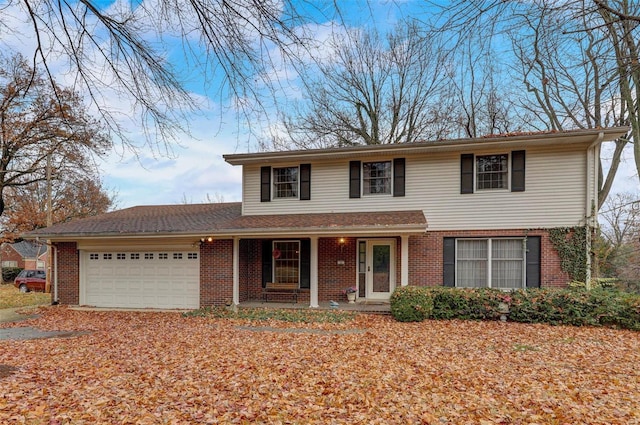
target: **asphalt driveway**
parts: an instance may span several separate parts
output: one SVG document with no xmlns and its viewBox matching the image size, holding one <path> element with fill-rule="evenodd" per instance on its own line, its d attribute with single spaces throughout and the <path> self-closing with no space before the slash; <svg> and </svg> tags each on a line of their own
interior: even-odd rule
<svg viewBox="0 0 640 425">
<path fill-rule="evenodd" d="M 46 338 L 65 337 L 69 337 L 83 334 L 87 332 L 50 331 L 44 331 L 35 327 L 19 325 L 15 327 L 0 328 L 0 341 L 5 340 L 26 340 Z M 34 312 L 37 310 L 21 307 L 20 308 L 0 309 L 0 324 L 7 323 L 18 323 L 29 320 L 38 318 L 40 316 Z"/>
</svg>

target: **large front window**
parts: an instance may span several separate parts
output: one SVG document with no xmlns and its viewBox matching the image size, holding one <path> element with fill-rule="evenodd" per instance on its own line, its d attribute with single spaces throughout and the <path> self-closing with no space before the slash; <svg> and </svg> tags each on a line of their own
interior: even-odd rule
<svg viewBox="0 0 640 425">
<path fill-rule="evenodd" d="M 273 168 L 273 174 L 274 198 L 298 198 L 298 167 L 284 167 L 282 168 Z"/>
<path fill-rule="evenodd" d="M 492 155 L 476 156 L 476 163 L 477 189 L 508 189 L 508 154 L 501 154 L 499 155 Z"/>
<path fill-rule="evenodd" d="M 456 244 L 456 286 L 469 288 L 488 287 L 504 289 L 524 288 L 525 252 L 524 239 L 457 239 Z"/>
<path fill-rule="evenodd" d="M 383 162 L 368 162 L 363 163 L 363 195 L 386 194 L 391 194 L 392 168 L 391 161 L 385 161 Z"/>
<path fill-rule="evenodd" d="M 284 283 L 292 283 L 299 284 L 300 280 L 300 241 L 274 241 L 272 254 L 274 259 L 273 276 L 273 282 Z"/>
</svg>

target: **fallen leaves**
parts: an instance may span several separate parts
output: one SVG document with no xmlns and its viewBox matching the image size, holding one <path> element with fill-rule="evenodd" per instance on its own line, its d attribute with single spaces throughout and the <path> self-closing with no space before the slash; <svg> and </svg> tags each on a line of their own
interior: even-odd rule
<svg viewBox="0 0 640 425">
<path fill-rule="evenodd" d="M 19 368 L 1 381 L 0 423 L 68 424 L 111 423 L 134 424 L 249 423 L 300 424 L 406 424 L 640 424 L 640 334 L 628 331 L 490 322 L 430 321 L 419 323 L 399 323 L 388 317 L 362 315 L 346 323 L 287 323 L 274 320 L 257 322 L 203 317 L 183 317 L 176 313 L 89 312 L 47 307 L 42 317 L 23 324 L 47 330 L 93 331 L 73 338 L 1 342 L 0 363 Z"/>
</svg>

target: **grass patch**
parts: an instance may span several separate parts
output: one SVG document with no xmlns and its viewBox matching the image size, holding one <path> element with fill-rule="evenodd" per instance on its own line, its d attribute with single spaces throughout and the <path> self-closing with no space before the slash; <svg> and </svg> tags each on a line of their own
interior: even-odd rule
<svg viewBox="0 0 640 425">
<path fill-rule="evenodd" d="M 243 308 L 236 311 L 222 307 L 208 307 L 183 313 L 183 317 L 206 317 L 217 318 L 240 319 L 260 321 L 273 320 L 295 323 L 343 323 L 353 320 L 355 316 L 355 312 L 335 311 L 317 311 L 298 309 L 277 309 Z"/>
<path fill-rule="evenodd" d="M 18 289 L 13 286 L 13 284 L 2 284 L 0 287 L 0 309 L 23 307 L 33 306 L 47 304 L 51 304 L 51 294 L 38 292 L 20 293 Z"/>
</svg>

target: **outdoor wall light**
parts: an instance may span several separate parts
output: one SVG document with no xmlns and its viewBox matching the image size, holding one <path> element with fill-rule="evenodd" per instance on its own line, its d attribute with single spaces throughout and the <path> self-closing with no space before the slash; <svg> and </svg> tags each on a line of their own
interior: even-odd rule
<svg viewBox="0 0 640 425">
<path fill-rule="evenodd" d="M 203 243 L 206 242 L 211 242 L 213 241 L 213 237 L 211 236 L 207 236 L 209 237 L 203 237 L 199 240 Z"/>
</svg>

